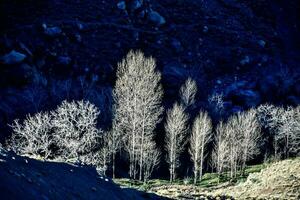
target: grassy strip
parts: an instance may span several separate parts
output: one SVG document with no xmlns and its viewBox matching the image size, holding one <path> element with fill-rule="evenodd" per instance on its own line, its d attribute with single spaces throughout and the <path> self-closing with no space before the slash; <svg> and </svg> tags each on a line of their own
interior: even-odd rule
<svg viewBox="0 0 300 200">
<path fill-rule="evenodd" d="M 260 165 L 255 165 L 249 166 L 246 168 L 244 173 L 240 172 L 238 173 L 236 178 L 232 179 L 228 176 L 228 173 L 224 173 L 220 175 L 220 178 L 217 173 L 205 173 L 201 181 L 196 184 L 197 186 L 206 188 L 210 187 L 217 186 L 220 184 L 227 182 L 237 183 L 244 182 L 250 173 L 259 172 L 264 168 L 267 166 L 264 164 L 258 164 Z M 123 187 L 128 187 L 146 191 L 154 187 L 166 185 L 170 185 L 170 182 L 168 180 L 158 179 L 154 179 L 150 180 L 145 184 L 141 181 L 136 180 L 132 180 L 125 178 L 121 178 L 117 179 L 114 179 L 114 182 L 122 186 Z M 174 185 L 192 185 L 193 183 L 193 179 L 191 178 L 187 178 L 183 179 L 177 179 L 171 184 Z"/>
</svg>

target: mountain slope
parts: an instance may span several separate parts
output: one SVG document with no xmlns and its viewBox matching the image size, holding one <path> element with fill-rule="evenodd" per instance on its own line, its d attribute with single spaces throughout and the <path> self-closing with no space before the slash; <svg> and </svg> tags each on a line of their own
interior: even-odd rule
<svg viewBox="0 0 300 200">
<path fill-rule="evenodd" d="M 106 200 L 115 199 L 119 200 L 134 199 L 162 199 L 154 194 L 147 194 L 130 189 L 122 189 L 115 184 L 109 179 L 98 175 L 95 169 L 91 167 L 70 165 L 71 164 L 63 163 L 50 162 L 35 160 L 30 158 L 18 156 L 13 153 L 1 150 L 0 157 L 0 187 L 1 199 L 58 199 L 101 199 Z"/>
</svg>

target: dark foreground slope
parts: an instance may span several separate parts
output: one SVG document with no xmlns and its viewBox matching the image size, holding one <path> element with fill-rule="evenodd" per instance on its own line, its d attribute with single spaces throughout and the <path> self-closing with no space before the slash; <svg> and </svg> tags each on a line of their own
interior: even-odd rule
<svg viewBox="0 0 300 200">
<path fill-rule="evenodd" d="M 64 199 L 125 199 L 162 199 L 154 194 L 148 194 L 129 189 L 122 189 L 115 184 L 109 179 L 99 176 L 94 168 L 88 167 L 81 167 L 63 163 L 50 162 L 35 160 L 30 158 L 18 156 L 12 153 L 1 151 L 0 156 L 0 199 Z"/>
</svg>

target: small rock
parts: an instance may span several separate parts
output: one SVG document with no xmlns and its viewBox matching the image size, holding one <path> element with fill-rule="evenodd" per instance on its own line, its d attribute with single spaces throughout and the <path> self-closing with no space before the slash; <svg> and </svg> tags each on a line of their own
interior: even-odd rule
<svg viewBox="0 0 300 200">
<path fill-rule="evenodd" d="M 143 2 L 143 0 L 135 0 L 131 1 L 130 7 L 133 11 L 138 9 L 142 6 Z"/>
<path fill-rule="evenodd" d="M 264 48 L 266 44 L 267 43 L 263 40 L 259 40 L 258 43 L 262 48 Z"/>
<path fill-rule="evenodd" d="M 32 179 L 28 178 L 27 177 L 27 182 L 32 183 L 33 183 Z"/>
<path fill-rule="evenodd" d="M 158 12 L 154 11 L 151 11 L 148 16 L 148 19 L 154 24 L 158 26 L 160 26 L 166 23 L 165 18 L 161 16 Z"/>
<path fill-rule="evenodd" d="M 15 160 L 15 157 L 13 155 L 12 159 Z"/>
<path fill-rule="evenodd" d="M 93 190 L 91 191 L 96 191 L 98 190 L 94 187 L 90 188 Z"/>
<path fill-rule="evenodd" d="M 121 1 L 117 3 L 117 7 L 121 10 L 125 10 L 126 9 L 126 5 L 125 1 Z"/>
<path fill-rule="evenodd" d="M 249 56 L 245 56 L 240 62 L 241 65 L 245 65 L 250 63 L 250 57 Z"/>
<path fill-rule="evenodd" d="M 222 84 L 222 81 L 221 80 L 217 80 L 217 84 L 220 84 L 218 85 Z"/>
<path fill-rule="evenodd" d="M 75 170 L 71 169 L 70 168 L 70 172 L 73 172 Z"/>
<path fill-rule="evenodd" d="M 106 177 L 105 180 L 107 183 L 109 181 Z"/>
<path fill-rule="evenodd" d="M 142 19 L 143 18 L 144 18 L 146 13 L 143 9 L 138 15 L 138 17 Z"/>
<path fill-rule="evenodd" d="M 84 28 L 84 27 L 82 23 L 77 23 L 77 26 L 79 30 L 83 30 Z"/>
<path fill-rule="evenodd" d="M 45 24 L 43 24 L 44 32 L 46 35 L 52 37 L 59 36 L 62 32 L 61 28 L 57 27 L 47 27 L 47 25 Z"/>
<path fill-rule="evenodd" d="M 26 55 L 21 53 L 14 50 L 11 51 L 11 52 L 1 57 L 1 62 L 4 64 L 10 65 L 15 64 L 21 63 L 26 57 Z"/>
<path fill-rule="evenodd" d="M 58 59 L 58 63 L 62 65 L 69 65 L 71 62 L 71 58 L 67 56 L 59 56 Z"/>
<path fill-rule="evenodd" d="M 209 27 L 205 26 L 203 28 L 203 32 L 206 33 L 207 33 L 209 29 L 207 28 Z"/>
</svg>

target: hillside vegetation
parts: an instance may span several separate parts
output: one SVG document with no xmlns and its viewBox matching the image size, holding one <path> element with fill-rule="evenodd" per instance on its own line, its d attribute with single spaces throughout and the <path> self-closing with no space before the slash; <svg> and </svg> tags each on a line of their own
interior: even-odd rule
<svg viewBox="0 0 300 200">
<path fill-rule="evenodd" d="M 224 173 L 219 180 L 217 173 L 209 173 L 205 174 L 202 181 L 195 186 L 192 183 L 192 179 L 177 180 L 172 184 L 168 184 L 168 181 L 158 179 L 149 181 L 147 185 L 137 182 L 132 182 L 127 179 L 119 179 L 113 180 L 124 187 L 130 187 L 155 193 L 162 196 L 177 199 L 290 199 L 300 199 L 300 158 L 291 159 L 275 162 L 270 164 L 254 165 L 247 168 L 244 175 L 239 174 L 235 181 L 229 181 Z"/>
</svg>

